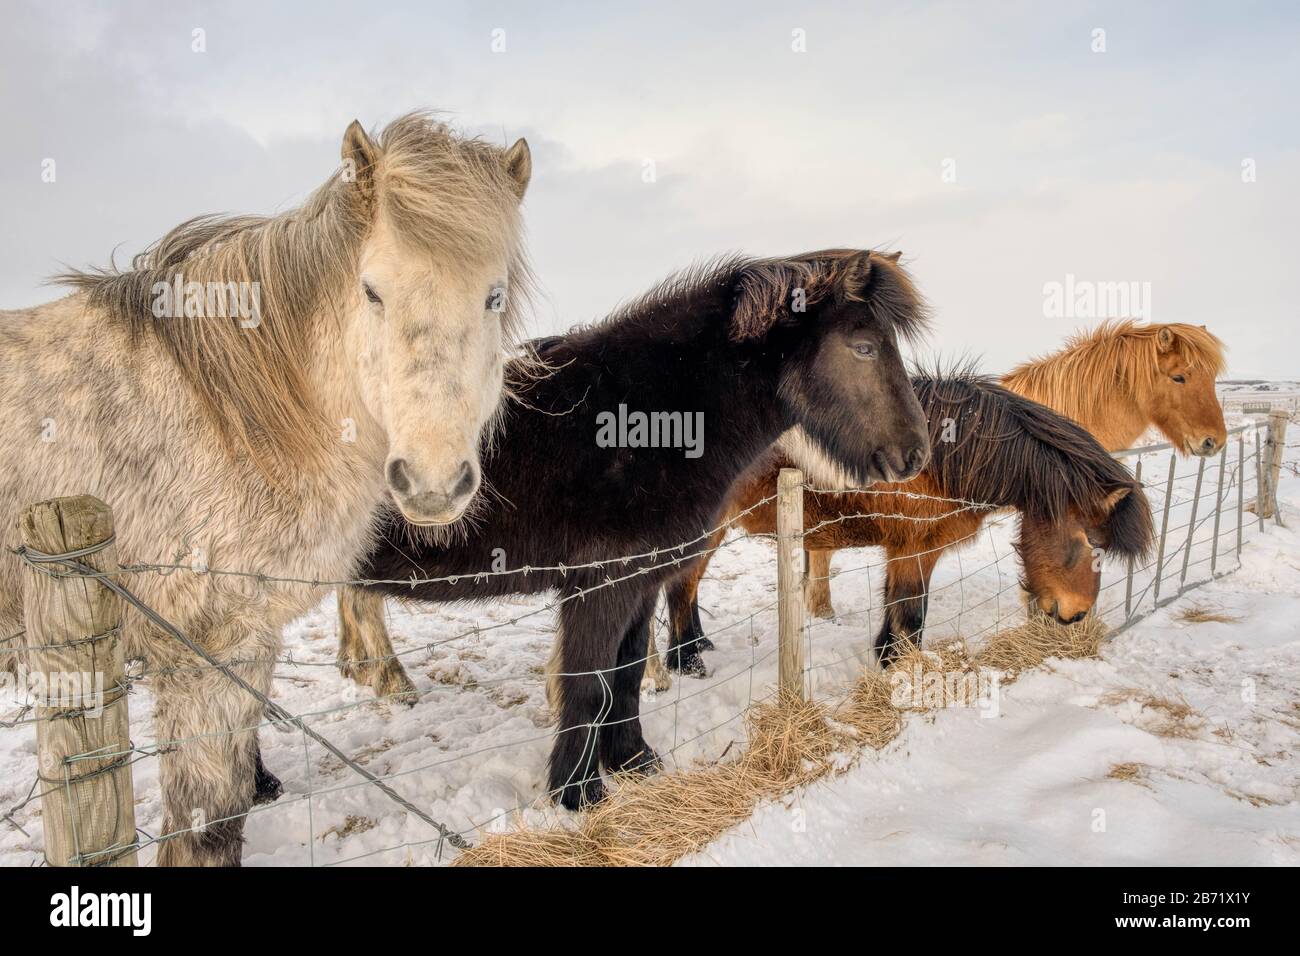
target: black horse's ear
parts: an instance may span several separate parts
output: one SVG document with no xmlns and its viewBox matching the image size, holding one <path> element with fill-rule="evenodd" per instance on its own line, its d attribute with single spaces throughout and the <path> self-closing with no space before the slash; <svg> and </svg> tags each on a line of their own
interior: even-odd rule
<svg viewBox="0 0 1300 956">
<path fill-rule="evenodd" d="M 1110 538 L 1108 550 L 1128 560 L 1143 560 L 1150 554 L 1155 534 L 1154 523 L 1146 496 L 1139 484 L 1118 485 L 1108 496 L 1106 504 L 1109 508 L 1103 522 L 1108 529 Z"/>
<path fill-rule="evenodd" d="M 862 300 L 864 290 L 868 284 L 872 270 L 872 253 L 865 251 L 847 257 L 833 266 L 829 271 L 829 277 L 835 301 L 841 305 L 848 302 Z"/>
<path fill-rule="evenodd" d="M 1102 503 L 1101 508 L 1104 514 L 1108 515 L 1114 511 L 1115 507 L 1133 491 L 1133 486 L 1126 485 L 1117 487 L 1110 492 Z"/>
</svg>

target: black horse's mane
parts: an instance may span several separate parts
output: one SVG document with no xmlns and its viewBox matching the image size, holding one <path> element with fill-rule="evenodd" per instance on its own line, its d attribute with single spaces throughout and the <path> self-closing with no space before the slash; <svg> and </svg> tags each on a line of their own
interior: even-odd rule
<svg viewBox="0 0 1300 956">
<path fill-rule="evenodd" d="M 1083 515 L 1095 515 L 1112 492 L 1125 487 L 1130 493 L 1117 504 L 1106 522 L 1111 535 L 1110 549 L 1126 557 L 1143 557 L 1149 549 L 1154 531 L 1149 508 L 1138 481 L 1082 427 L 1049 408 L 1006 389 L 990 376 L 979 374 L 968 362 L 947 368 L 914 371 L 913 385 L 929 419 L 932 454 L 929 471 L 949 497 L 1013 506 L 1026 513 L 1056 523 L 1073 508 Z"/>
<path fill-rule="evenodd" d="M 575 326 L 565 334 L 538 338 L 527 344 L 540 357 L 566 340 L 617 333 L 620 327 L 650 325 L 657 335 L 671 335 L 671 326 L 700 321 L 726 321 L 728 337 L 733 341 L 758 340 L 776 327 L 798 323 L 803 310 L 832 299 L 866 303 L 874 317 L 888 323 L 903 340 L 916 341 L 928 330 L 929 310 L 905 270 L 897 264 L 897 256 L 856 249 L 830 249 L 777 258 L 760 258 L 736 254 L 714 256 L 672 274 L 644 293 L 622 303 L 604 319 Z"/>
</svg>

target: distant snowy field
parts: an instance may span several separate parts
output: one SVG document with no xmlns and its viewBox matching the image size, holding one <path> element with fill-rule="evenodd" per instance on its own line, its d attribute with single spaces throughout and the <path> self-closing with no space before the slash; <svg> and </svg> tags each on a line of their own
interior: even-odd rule
<svg viewBox="0 0 1300 956">
<path fill-rule="evenodd" d="M 902 735 L 881 752 L 865 752 L 847 772 L 770 804 L 685 863 L 692 865 L 833 863 L 1300 864 L 1300 477 L 1300 424 L 1294 424 L 1281 491 L 1287 528 L 1250 526 L 1239 569 L 1189 593 L 1106 643 L 1099 661 L 1054 662 L 1003 690 L 995 719 L 963 707 L 909 718 Z M 539 803 L 550 740 L 542 676 L 555 622 L 543 599 L 519 599 L 492 604 L 388 609 L 394 642 L 422 697 L 414 708 L 382 702 L 340 677 L 335 667 L 336 627 L 332 594 L 288 631 L 275 698 L 412 801 L 472 840 L 486 831 L 565 816 Z M 705 627 L 719 647 L 706 655 L 713 674 L 706 680 L 678 680 L 670 692 L 642 701 L 646 736 L 672 767 L 718 760 L 742 744 L 744 707 L 770 694 L 776 679 L 775 551 L 766 540 L 736 540 L 718 555 L 700 591 Z M 246 829 L 245 865 L 437 864 L 437 837 L 334 758 L 296 735 L 264 727 L 260 735 L 267 764 L 286 784 L 279 803 L 254 809 Z M 970 547 L 938 565 L 927 645 L 962 634 L 975 645 L 1000 619 L 1013 626 L 1020 615 L 1010 519 L 1000 519 Z M 815 694 L 830 698 L 848 688 L 864 663 L 878 624 L 879 551 L 866 549 L 837 555 L 832 590 L 840 617 L 811 627 L 809 655 Z M 0 729 L 0 816 L 26 796 L 36 772 L 34 728 Z M 0 865 L 31 865 L 41 859 L 39 808 L 33 803 L 0 824 Z M 137 824 L 156 836 L 162 823 L 156 759 L 136 763 Z M 147 681 L 131 697 L 132 733 L 139 746 L 153 742 Z M 1190 624 L 1180 616 L 1190 607 L 1210 609 L 1235 621 Z M 1103 608 L 1122 602 L 1122 573 L 1109 568 Z M 18 716 L 18 701 L 0 699 L 0 721 Z M 1193 548 L 1191 581 L 1209 559 Z M 1174 492 L 1189 508 L 1192 495 L 1181 477 Z M 1162 480 L 1157 461 L 1143 477 L 1151 485 Z M 1237 566 L 1228 545 L 1218 570 Z"/>
</svg>

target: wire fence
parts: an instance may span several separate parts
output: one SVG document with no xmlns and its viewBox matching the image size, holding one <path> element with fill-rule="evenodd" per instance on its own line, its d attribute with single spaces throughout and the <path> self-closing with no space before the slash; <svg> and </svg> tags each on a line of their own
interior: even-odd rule
<svg viewBox="0 0 1300 956">
<path fill-rule="evenodd" d="M 1252 389 L 1247 392 L 1235 393 L 1231 392 L 1221 395 L 1221 404 L 1226 412 L 1250 415 L 1268 415 L 1275 411 L 1283 411 L 1289 413 L 1300 411 L 1300 393 L 1292 388 L 1263 391 Z"/>
<path fill-rule="evenodd" d="M 705 554 L 715 558 L 699 591 L 714 672 L 699 681 L 676 679 L 668 692 L 643 683 L 638 719 L 666 765 L 681 768 L 720 761 L 743 740 L 746 713 L 779 694 L 783 602 L 770 569 L 770 536 L 734 533 L 712 546 L 713 529 L 677 546 L 563 568 L 519 568 L 420 580 L 446 583 L 541 571 L 603 571 L 603 581 L 555 598 L 502 601 L 489 611 L 436 605 L 388 610 L 396 647 L 359 663 L 431 667 L 411 710 L 363 691 L 339 676 L 332 649 L 311 648 L 310 634 L 274 659 L 273 699 L 240 676 L 250 660 L 220 659 L 136 597 L 129 584 L 139 574 L 199 573 L 329 589 L 375 581 L 307 581 L 240 569 L 198 569 L 174 562 L 126 565 L 107 573 L 91 565 L 92 551 L 21 551 L 32 575 L 96 582 L 189 650 L 189 660 L 160 669 L 132 660 L 107 690 L 75 700 L 34 693 L 19 680 L 9 701 L 0 698 L 0 737 L 38 733 L 37 779 L 0 798 L 0 827 L 23 835 L 10 857 L 45 863 L 51 847 L 35 835 L 53 807 L 65 807 L 71 826 L 70 853 L 52 862 L 102 866 L 134 855 L 146 864 L 165 842 L 229 822 L 241 822 L 273 862 L 319 865 L 432 863 L 516 822 L 550 821 L 556 812 L 542 783 L 546 752 L 559 734 L 594 735 L 610 722 L 611 698 L 598 719 L 569 728 L 550 725 L 545 700 L 545 665 L 557 607 L 636 578 L 689 564 Z M 1094 612 L 1114 631 L 1121 631 L 1199 585 L 1237 570 L 1247 541 L 1278 515 L 1274 472 L 1285 450 L 1276 418 L 1235 426 L 1217 458 L 1184 459 L 1161 444 L 1117 453 L 1145 488 L 1159 532 L 1155 554 L 1139 567 L 1108 562 Z M 133 771 L 146 787 L 157 779 L 159 757 L 215 735 L 149 740 L 143 715 L 155 681 L 180 671 L 216 671 L 258 700 L 265 716 L 253 725 L 224 729 L 221 734 L 258 732 L 271 769 L 286 776 L 287 792 L 278 799 L 163 834 L 157 796 L 136 800 L 149 824 L 124 833 L 94 824 L 95 809 L 81 791 L 98 780 Z M 943 517 L 970 510 L 986 517 L 979 529 L 938 563 L 925 595 L 927 640 L 958 637 L 971 642 L 1023 621 L 1021 577 L 1013 544 L 1017 516 L 987 502 L 911 495 L 944 506 Z M 815 697 L 841 693 L 872 660 L 872 644 L 889 605 L 878 596 L 888 566 L 877 550 L 841 554 L 833 580 L 839 609 L 832 620 L 804 617 L 798 633 L 804 689 Z M 106 694 L 133 700 L 132 726 L 118 744 L 63 752 L 53 768 L 43 762 L 46 727 L 75 725 L 110 701 Z M 0 662 L 66 653 L 69 640 L 43 645 L 22 632 L 0 639 Z M 656 655 L 668 622 L 658 610 L 646 659 L 619 666 L 641 666 Z M 894 508 L 855 514 L 884 520 L 930 521 Z M 331 646 L 326 609 L 308 627 Z M 87 644 L 116 638 L 116 629 L 75 639 Z M 598 677 L 607 689 L 617 667 L 577 675 Z M 747 510 L 774 503 L 775 493 Z"/>
</svg>

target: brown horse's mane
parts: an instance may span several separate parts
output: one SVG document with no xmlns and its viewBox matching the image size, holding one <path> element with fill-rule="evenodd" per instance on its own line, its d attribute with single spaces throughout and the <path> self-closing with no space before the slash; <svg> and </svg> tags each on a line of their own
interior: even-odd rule
<svg viewBox="0 0 1300 956">
<path fill-rule="evenodd" d="M 1060 350 L 1019 365 L 1001 379 L 1010 389 L 1033 396 L 1074 420 L 1085 423 L 1106 421 L 1110 402 L 1116 397 L 1116 382 L 1125 383 L 1140 406 L 1147 407 L 1152 388 L 1160 374 L 1158 337 L 1162 329 L 1173 334 L 1173 349 L 1191 369 L 1217 377 L 1225 368 L 1224 344 L 1204 327 L 1180 323 L 1142 325 L 1130 320 L 1110 320 L 1089 331 L 1081 331 L 1069 338 Z"/>
<path fill-rule="evenodd" d="M 733 254 L 710 258 L 673 274 L 642 295 L 624 303 L 595 326 L 646 319 L 653 321 L 672 310 L 689 313 L 691 303 L 699 303 L 700 312 L 709 312 L 720 303 L 729 310 L 729 337 L 736 342 L 762 338 L 772 327 L 797 323 L 800 311 L 792 305 L 798 297 L 809 308 L 836 297 L 843 301 L 866 302 L 875 317 L 887 323 L 905 340 L 916 341 L 927 331 L 929 315 L 925 302 L 904 269 L 897 264 L 898 254 L 883 254 L 868 250 L 830 249 L 777 258 L 759 258 Z"/>
<path fill-rule="evenodd" d="M 932 457 L 926 471 L 934 477 L 946 496 L 1010 507 L 1054 523 L 1065 518 L 1072 508 L 1083 516 L 1096 516 L 1112 492 L 1125 487 L 1131 492 L 1115 506 L 1106 523 L 1111 535 L 1110 549 L 1125 557 L 1142 557 L 1149 549 L 1154 529 L 1143 491 L 1126 468 L 1116 460 L 1083 428 L 1047 407 L 1015 393 L 967 367 L 915 374 L 912 381 L 930 422 Z"/>
<path fill-rule="evenodd" d="M 129 267 L 69 271 L 53 278 L 86 295 L 88 306 L 104 310 L 110 321 L 126 328 L 136 347 L 147 338 L 158 343 L 190 384 L 229 451 L 248 452 L 264 471 L 270 461 L 295 470 L 311 464 L 333 443 L 335 424 L 327 420 L 308 372 L 321 322 L 338 322 L 337 306 L 357 272 L 357 257 L 375 213 L 369 192 L 358 188 L 357 176 L 335 174 L 299 207 L 276 216 L 201 216 L 180 224 L 131 260 Z M 380 158 L 374 173 L 374 195 L 402 241 L 453 262 L 467 254 L 505 250 L 509 261 L 511 290 L 503 317 L 507 336 L 517 335 L 530 286 L 530 273 L 521 241 L 516 188 L 503 168 L 501 149 L 478 139 L 464 138 L 426 112 L 414 112 L 393 121 L 379 135 Z M 256 327 L 242 327 L 239 317 L 157 318 L 153 312 L 157 285 L 171 286 L 177 279 L 185 283 L 256 284 L 261 300 Z"/>
</svg>

